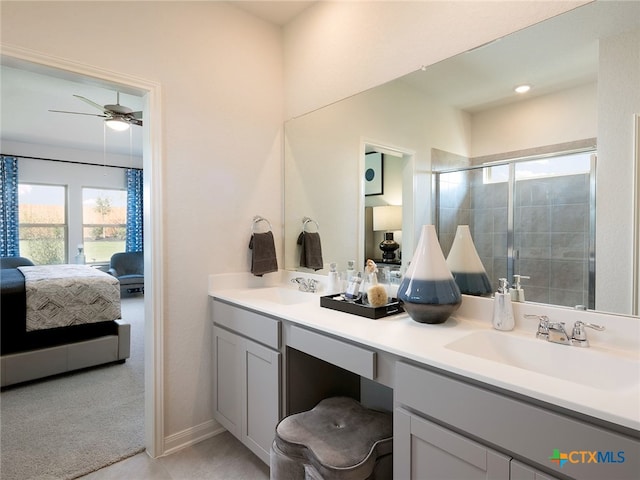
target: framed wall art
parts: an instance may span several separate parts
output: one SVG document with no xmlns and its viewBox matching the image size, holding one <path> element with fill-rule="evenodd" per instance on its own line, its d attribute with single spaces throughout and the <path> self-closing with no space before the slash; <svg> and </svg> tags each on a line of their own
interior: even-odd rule
<svg viewBox="0 0 640 480">
<path fill-rule="evenodd" d="M 364 175 L 365 185 L 365 194 L 366 196 L 383 194 L 383 170 L 382 153 L 376 152 L 365 154 L 365 171 Z"/>
</svg>

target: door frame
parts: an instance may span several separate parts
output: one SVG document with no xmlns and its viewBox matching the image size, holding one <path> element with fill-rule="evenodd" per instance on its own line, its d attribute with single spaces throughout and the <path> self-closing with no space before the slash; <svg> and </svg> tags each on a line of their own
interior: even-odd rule
<svg viewBox="0 0 640 480">
<path fill-rule="evenodd" d="M 143 126 L 144 215 L 145 319 L 145 336 L 144 340 L 145 354 L 145 393 L 144 397 L 145 425 L 145 446 L 148 454 L 154 458 L 164 454 L 164 396 L 163 347 L 163 304 L 164 292 L 162 255 L 163 249 L 162 220 L 162 164 L 163 160 L 161 136 L 162 115 L 161 92 L 161 85 L 157 82 L 72 61 L 9 45 L 0 44 L 0 58 L 3 64 L 18 68 L 28 67 L 32 70 L 56 70 L 72 78 L 82 77 L 99 83 L 116 85 L 124 91 L 142 95 L 144 100 L 144 110 L 148 113 Z"/>
</svg>

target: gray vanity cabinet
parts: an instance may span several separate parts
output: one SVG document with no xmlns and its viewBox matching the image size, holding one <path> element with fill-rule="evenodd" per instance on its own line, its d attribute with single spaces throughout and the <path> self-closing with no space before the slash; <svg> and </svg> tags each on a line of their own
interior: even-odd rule
<svg viewBox="0 0 640 480">
<path fill-rule="evenodd" d="M 416 415 L 402 408 L 397 408 L 394 413 L 394 478 L 425 480 L 461 480 L 509 480 L 510 470 L 510 458 Z"/>
<path fill-rule="evenodd" d="M 281 354 L 279 350 L 280 326 L 279 321 L 262 315 L 217 301 L 213 301 L 213 310 L 214 418 L 267 464 L 269 463 L 269 453 L 276 426 L 281 417 Z"/>
</svg>

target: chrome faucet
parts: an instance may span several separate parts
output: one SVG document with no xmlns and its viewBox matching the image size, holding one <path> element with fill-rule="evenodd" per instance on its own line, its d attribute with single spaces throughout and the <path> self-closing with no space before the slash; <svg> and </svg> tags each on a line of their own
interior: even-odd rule
<svg viewBox="0 0 640 480">
<path fill-rule="evenodd" d="M 548 327 L 548 341 L 554 343 L 565 345 L 571 345 L 570 338 L 566 331 L 564 322 L 549 322 Z"/>
<path fill-rule="evenodd" d="M 539 320 L 538 329 L 536 334 L 536 338 L 548 340 L 549 336 L 549 318 L 544 315 L 540 316 L 536 315 L 529 315 L 525 314 L 525 318 L 533 318 Z"/>
<path fill-rule="evenodd" d="M 580 321 L 575 321 L 572 332 L 572 344 L 579 347 L 589 347 L 589 343 L 586 332 L 584 328 L 587 327 L 599 331 L 605 330 L 604 326 L 589 323 Z"/>
<path fill-rule="evenodd" d="M 550 342 L 565 345 L 572 345 L 580 347 L 589 347 L 589 343 L 586 334 L 585 327 L 600 331 L 605 330 L 604 326 L 583 322 L 578 320 L 574 323 L 571 336 L 568 335 L 564 322 L 551 322 L 547 316 L 543 315 L 534 315 L 524 314 L 525 318 L 539 319 L 536 337 Z"/>
<path fill-rule="evenodd" d="M 302 277 L 298 277 L 291 279 L 291 283 L 297 283 L 299 291 L 307 292 L 311 293 L 315 293 L 317 289 L 318 281 L 314 279 L 306 279 Z"/>
</svg>

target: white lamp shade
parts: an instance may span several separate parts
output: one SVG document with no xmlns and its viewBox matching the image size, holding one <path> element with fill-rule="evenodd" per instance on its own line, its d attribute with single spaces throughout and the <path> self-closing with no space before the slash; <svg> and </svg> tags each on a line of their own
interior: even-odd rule
<svg viewBox="0 0 640 480">
<path fill-rule="evenodd" d="M 373 208 L 373 231 L 397 231 L 402 229 L 402 206 L 377 206 Z"/>
</svg>

